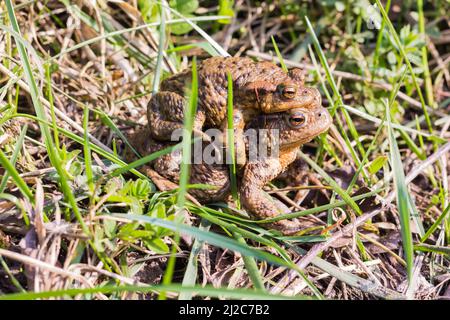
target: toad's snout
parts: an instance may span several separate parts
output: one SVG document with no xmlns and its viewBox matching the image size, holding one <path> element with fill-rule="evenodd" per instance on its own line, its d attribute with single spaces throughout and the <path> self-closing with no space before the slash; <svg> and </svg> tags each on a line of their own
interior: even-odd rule
<svg viewBox="0 0 450 320">
<path fill-rule="evenodd" d="M 327 130 L 331 125 L 332 123 L 332 119 L 330 114 L 326 108 L 321 107 L 316 110 L 315 112 L 315 116 L 317 124 L 321 127 L 323 131 Z"/>
<path fill-rule="evenodd" d="M 326 108 L 320 108 L 320 109 L 316 111 L 316 115 L 318 119 L 321 119 L 326 120 L 330 118 L 330 115 Z"/>
<path fill-rule="evenodd" d="M 315 108 L 322 105 L 322 98 L 320 93 L 318 89 L 311 87 L 306 87 L 302 89 L 301 90 L 300 95 L 300 99 L 303 103 L 305 107 L 310 108 Z"/>
</svg>

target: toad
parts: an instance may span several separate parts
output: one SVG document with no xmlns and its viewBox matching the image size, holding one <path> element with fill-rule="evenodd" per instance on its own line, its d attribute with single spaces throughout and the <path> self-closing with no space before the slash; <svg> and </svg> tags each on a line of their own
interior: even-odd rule
<svg viewBox="0 0 450 320">
<path fill-rule="evenodd" d="M 291 69 L 286 73 L 281 68 L 270 62 L 255 62 L 249 58 L 237 57 L 212 57 L 199 63 L 197 68 L 198 78 L 198 104 L 197 111 L 194 121 L 194 132 L 201 132 L 206 128 L 217 128 L 226 129 L 227 125 L 226 117 L 227 109 L 227 73 L 231 74 L 233 85 L 233 125 L 235 132 L 235 138 L 236 162 L 241 165 L 246 162 L 245 151 L 245 142 L 242 132 L 247 122 L 258 114 L 267 114 L 280 112 L 295 108 L 308 108 L 312 106 L 321 104 L 321 96 L 316 88 L 304 87 L 304 73 L 298 68 Z M 186 104 L 185 91 L 191 80 L 191 70 L 187 69 L 162 81 L 159 92 L 152 96 L 147 109 L 149 132 L 154 139 L 161 141 L 169 141 L 173 131 L 183 127 L 184 108 Z"/>
<path fill-rule="evenodd" d="M 275 153 L 270 150 L 270 155 L 265 157 L 260 155 L 255 158 L 248 160 L 238 177 L 238 188 L 241 204 L 254 219 L 266 219 L 275 217 L 286 212 L 262 189 L 266 184 L 274 179 L 290 165 L 295 160 L 297 152 L 300 146 L 327 130 L 332 122 L 331 117 L 325 108 L 316 103 L 302 108 L 297 108 L 282 112 L 268 115 L 260 115 L 249 122 L 245 128 L 260 131 L 265 128 L 266 139 L 271 140 L 277 138 L 278 143 L 271 146 L 277 147 L 278 152 L 276 156 L 271 156 Z M 226 200 L 230 193 L 230 177 L 229 166 L 225 164 L 208 164 L 204 162 L 198 164 L 192 164 L 189 184 L 208 184 L 215 188 L 190 189 L 189 193 L 202 203 L 214 202 L 220 200 Z M 181 150 L 159 157 L 150 164 L 156 172 L 173 182 L 175 187 L 179 180 L 181 158 Z M 141 154 L 149 154 L 165 148 L 173 143 L 149 139 L 149 129 L 145 127 L 144 131 L 137 132 L 132 140 Z M 300 230 L 300 222 L 296 219 L 282 220 L 268 224 L 267 227 L 278 230 L 287 235 L 291 235 Z M 140 169 L 144 172 L 149 172 L 148 166 Z M 247 143 L 248 150 L 252 143 Z"/>
</svg>

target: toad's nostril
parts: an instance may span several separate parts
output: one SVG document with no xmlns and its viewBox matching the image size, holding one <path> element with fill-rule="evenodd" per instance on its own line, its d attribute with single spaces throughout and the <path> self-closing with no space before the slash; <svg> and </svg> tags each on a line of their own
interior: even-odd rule
<svg viewBox="0 0 450 320">
<path fill-rule="evenodd" d="M 327 111 L 322 108 L 319 110 L 317 110 L 316 114 L 318 118 L 320 118 L 324 119 L 325 122 L 327 115 Z"/>
</svg>

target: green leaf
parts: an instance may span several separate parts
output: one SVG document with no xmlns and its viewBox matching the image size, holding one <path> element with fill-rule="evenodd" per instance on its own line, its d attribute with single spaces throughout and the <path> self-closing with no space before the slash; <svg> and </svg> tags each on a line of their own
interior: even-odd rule
<svg viewBox="0 0 450 320">
<path fill-rule="evenodd" d="M 166 218 L 166 209 L 165 205 L 161 202 L 158 202 L 155 206 L 150 213 L 150 216 L 162 219 Z"/>
<path fill-rule="evenodd" d="M 131 212 L 135 214 L 142 214 L 143 212 L 143 206 L 139 200 L 137 198 L 129 196 L 113 195 L 112 195 L 107 198 L 108 203 L 109 202 L 120 203 L 124 203 L 129 205 L 130 209 L 130 213 Z"/>
<path fill-rule="evenodd" d="M 135 197 L 139 199 L 147 199 L 148 195 L 154 191 L 152 187 L 153 187 L 151 183 L 147 180 L 142 179 L 138 178 L 137 180 L 133 181 L 128 181 L 125 185 L 122 190 L 122 193 L 127 194 L 133 197 Z"/>
<path fill-rule="evenodd" d="M 158 8 L 157 4 L 152 1 L 144 0 L 138 0 L 138 7 L 141 12 L 144 21 L 148 22 L 155 21 L 158 15 Z"/>
<path fill-rule="evenodd" d="M 114 238 L 116 235 L 117 226 L 117 222 L 113 220 L 104 220 L 103 224 L 104 228 L 105 235 L 109 238 Z"/>
<path fill-rule="evenodd" d="M 388 158 L 387 156 L 381 155 L 383 156 L 379 156 L 372 161 L 369 165 L 368 167 L 368 171 L 372 174 L 374 174 L 380 170 L 384 165 L 387 162 Z"/>
<path fill-rule="evenodd" d="M 182 35 L 187 33 L 191 31 L 193 28 L 192 26 L 187 23 L 183 22 L 179 22 L 181 23 L 176 23 L 170 26 L 170 30 L 172 34 L 178 35 Z M 189 18 L 195 17 L 193 15 L 189 14 L 184 14 L 184 17 Z"/>
<path fill-rule="evenodd" d="M 171 0 L 169 3 L 172 8 L 176 10 L 186 18 L 190 18 L 194 17 L 193 12 L 198 8 L 199 4 L 197 0 Z M 193 27 L 187 23 L 178 23 L 171 26 L 171 33 L 178 35 L 182 35 L 187 33 L 193 29 Z"/>
<path fill-rule="evenodd" d="M 170 0 L 169 4 L 172 8 L 176 9 L 179 13 L 186 15 L 186 14 L 193 13 L 199 7 L 199 3 L 198 0 Z"/>
<path fill-rule="evenodd" d="M 235 13 L 234 12 L 233 8 L 234 2 L 234 0 L 219 0 L 219 10 L 218 15 L 233 17 Z M 220 19 L 222 20 L 218 20 L 218 22 L 224 24 L 228 24 L 230 23 L 230 19 Z"/>
<path fill-rule="evenodd" d="M 149 249 L 154 251 L 159 254 L 164 254 L 169 253 L 170 249 L 166 243 L 164 243 L 162 239 L 158 238 L 155 238 L 151 239 L 144 239 L 143 241 L 145 244 Z"/>
<path fill-rule="evenodd" d="M 344 3 L 340 1 L 336 1 L 335 3 L 335 7 L 338 12 L 343 12 L 345 9 L 345 5 Z"/>
</svg>

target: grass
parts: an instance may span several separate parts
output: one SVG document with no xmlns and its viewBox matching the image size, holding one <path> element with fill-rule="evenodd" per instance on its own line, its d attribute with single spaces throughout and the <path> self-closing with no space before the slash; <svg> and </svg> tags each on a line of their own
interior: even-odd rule
<svg viewBox="0 0 450 320">
<path fill-rule="evenodd" d="M 80 289 L 58 290 L 46 292 L 16 294 L 12 294 L 7 297 L 11 300 L 27 300 L 49 298 L 59 297 L 64 296 L 89 295 L 93 293 L 105 293 L 128 292 L 151 292 L 164 290 L 183 293 L 189 293 L 194 292 L 199 296 L 218 298 L 224 297 L 230 299 L 245 299 L 264 300 L 268 297 L 274 300 L 285 300 L 290 298 L 288 297 L 280 295 L 270 295 L 252 290 L 240 289 L 237 290 L 221 289 L 214 288 L 210 286 L 201 288 L 199 287 L 182 287 L 178 285 L 169 285 L 149 286 L 145 287 L 141 286 L 135 286 L 125 285 L 120 287 L 114 286 L 109 286 L 87 289 Z M 295 300 L 313 300 L 309 297 L 295 297 L 290 299 Z M 3 300 L 1 296 L 0 300 Z"/>
<path fill-rule="evenodd" d="M 396 140 L 394 136 L 392 128 L 389 125 L 388 129 L 389 133 L 390 157 L 394 178 L 394 184 L 396 195 L 397 204 L 400 216 L 401 231 L 402 237 L 402 242 L 406 263 L 408 279 L 410 282 L 412 277 L 414 255 L 412 233 L 411 234 L 410 221 L 411 214 L 409 198 L 410 198 L 405 180 L 405 176 L 400 154 Z M 390 108 L 386 102 L 386 108 L 387 122 L 390 123 Z"/>
<path fill-rule="evenodd" d="M 222 1 L 218 8 L 192 1 L 189 8 L 172 7 L 157 1 L 135 7 L 112 4 L 88 9 L 67 1 L 49 1 L 38 6 L 33 2 L 7 0 L 0 5 L 0 60 L 0 215 L 15 217 L 16 224 L 0 221 L 0 299 L 85 298 L 107 297 L 111 299 L 129 298 L 190 299 L 196 298 L 265 299 L 295 298 L 370 299 L 439 298 L 449 285 L 438 282 L 448 273 L 450 232 L 448 153 L 438 153 L 450 141 L 448 130 L 449 98 L 448 59 L 448 26 L 439 22 L 449 9 L 446 1 L 407 3 L 403 5 L 418 21 L 407 20 L 396 3 L 376 1 L 381 30 L 370 28 L 370 18 L 364 9 L 368 1 L 356 0 L 343 7 L 319 0 L 319 9 L 311 8 L 307 2 L 275 1 L 273 6 L 251 1 L 238 8 Z M 193 122 L 200 99 L 201 80 L 197 70 L 199 61 L 211 55 L 239 55 L 262 59 L 268 52 L 283 70 L 300 62 L 308 72 L 307 85 L 320 87 L 324 104 L 333 116 L 333 129 L 302 148 L 298 156 L 308 167 L 311 177 L 307 190 L 275 180 L 268 187 L 268 195 L 290 207 L 290 213 L 263 220 L 252 220 L 239 202 L 239 172 L 234 158 L 233 111 L 237 104 L 236 85 L 228 74 L 227 93 L 227 124 L 232 160 L 230 167 L 233 207 L 224 201 L 201 206 L 187 199 L 189 188 L 207 186 L 189 185 Z M 193 70 L 185 107 L 183 142 L 150 154 L 140 154 L 129 138 L 134 130 L 147 124 L 145 108 L 151 94 L 157 94 L 161 80 L 187 67 Z M 182 151 L 183 162 L 176 190 L 162 191 L 139 168 L 174 150 Z M 300 233 L 289 237 L 263 227 L 265 223 L 296 217 L 305 224 Z M 44 239 L 37 237 L 39 260 L 20 253 L 16 245 L 30 229 L 41 237 L 45 228 Z M 40 266 L 33 279 L 37 292 L 31 292 L 22 265 Z M 124 146 L 133 151 L 137 159 L 127 164 L 122 158 Z M 65 290 L 43 290 L 43 283 L 63 283 Z M 90 274 L 77 266 L 93 267 L 97 276 L 89 288 Z M 430 284 L 430 290 L 415 287 L 419 276 Z M 153 281 L 150 261 L 161 270 Z M 48 264 L 51 253 L 57 252 L 58 263 Z M 55 225 L 67 227 L 60 233 L 51 232 Z M 299 203 L 293 201 L 303 193 L 308 195 Z M 28 21 L 36 21 L 31 33 Z M 420 272 L 414 270 L 423 257 Z M 404 291 L 399 290 L 405 282 L 410 287 Z M 285 282 L 295 276 L 299 281 Z M 419 166 L 434 158 L 426 167 Z"/>
</svg>

